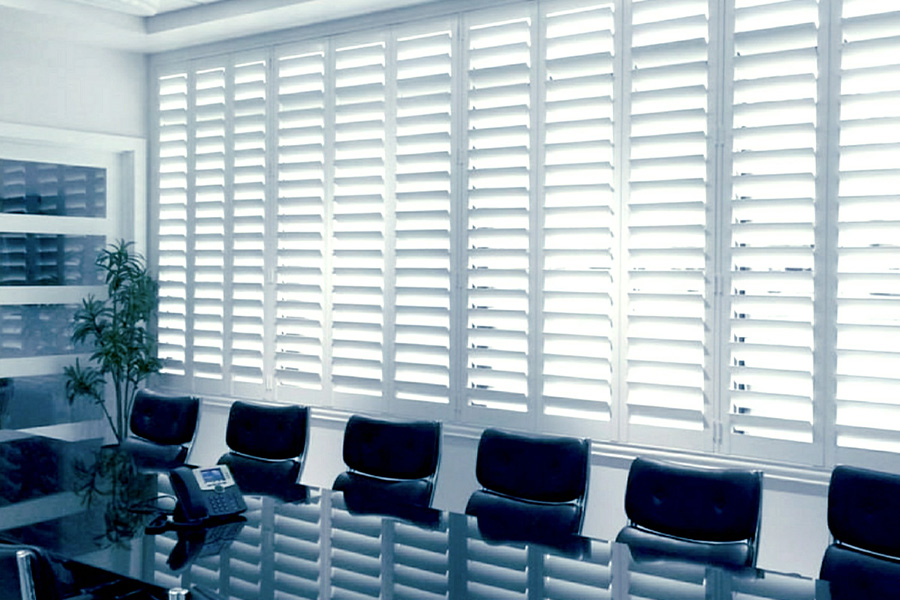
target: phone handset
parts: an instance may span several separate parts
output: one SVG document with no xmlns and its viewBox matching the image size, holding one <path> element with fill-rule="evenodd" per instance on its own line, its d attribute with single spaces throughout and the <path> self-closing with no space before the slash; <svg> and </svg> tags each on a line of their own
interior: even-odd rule
<svg viewBox="0 0 900 600">
<path fill-rule="evenodd" d="M 193 468 L 181 466 L 170 472 L 170 480 L 178 501 L 173 517 L 176 521 L 199 522 L 207 519 L 222 518 L 244 512 L 247 508 L 241 493 L 226 465 L 216 465 L 212 467 Z"/>
</svg>

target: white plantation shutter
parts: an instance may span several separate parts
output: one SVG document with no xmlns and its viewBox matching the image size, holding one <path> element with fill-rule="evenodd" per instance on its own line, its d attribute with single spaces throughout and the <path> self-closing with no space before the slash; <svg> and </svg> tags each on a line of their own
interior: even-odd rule
<svg viewBox="0 0 900 600">
<path fill-rule="evenodd" d="M 292 598 L 306 598 L 314 600 L 320 597 L 321 557 L 321 532 L 320 523 L 321 511 L 318 497 L 307 503 L 279 503 L 275 507 L 273 542 L 274 562 L 274 573 L 273 596 L 276 600 L 286 600 Z"/>
<path fill-rule="evenodd" d="M 529 562 L 528 546 L 520 545 L 490 544 L 481 539 L 475 519 L 459 515 L 451 515 L 450 527 L 464 529 L 466 577 L 466 588 L 462 596 L 471 600 L 499 600 L 527 598 L 529 578 L 528 570 Z"/>
<path fill-rule="evenodd" d="M 440 29 L 422 28 L 400 35 L 396 42 L 396 103 L 395 266 L 396 273 L 394 318 L 395 322 L 394 365 L 395 395 L 401 400 L 449 403 L 450 371 L 450 300 L 451 130 L 451 68 L 453 36 L 449 28 L 444 24 Z"/>
<path fill-rule="evenodd" d="M 612 585 L 612 544 L 608 542 L 591 541 L 587 556 L 573 557 L 551 553 L 543 553 L 541 565 L 542 571 L 542 597 L 555 600 L 578 600 L 586 598 L 601 600 L 610 600 L 614 599 Z"/>
<path fill-rule="evenodd" d="M 267 60 L 257 60 L 249 62 L 238 62 L 234 68 L 233 133 L 233 186 L 232 291 L 231 304 L 232 322 L 231 377 L 234 391 L 240 395 L 252 395 L 254 391 L 259 392 L 263 383 L 263 362 L 265 269 L 267 134 L 266 88 Z"/>
<path fill-rule="evenodd" d="M 189 267 L 189 283 L 193 289 L 193 303 L 187 308 L 193 324 L 191 332 L 193 372 L 195 380 L 211 380 L 220 386 L 198 383 L 204 389 L 220 389 L 224 374 L 224 353 L 227 213 L 226 184 L 227 161 L 226 134 L 226 68 L 220 67 L 198 70 L 194 76 L 194 124 L 193 205 L 193 234 L 192 263 Z M 189 206 L 191 201 L 189 188 Z"/>
<path fill-rule="evenodd" d="M 331 511 L 330 570 L 328 574 L 331 590 L 331 598 L 353 600 L 382 597 L 382 536 L 385 522 L 381 517 L 372 515 L 352 516 L 345 509 L 335 506 Z"/>
<path fill-rule="evenodd" d="M 636 0 L 632 3 L 631 60 L 627 65 L 630 95 L 629 177 L 626 221 L 627 275 L 625 403 L 629 440 L 659 443 L 661 431 L 666 431 L 665 444 L 698 448 L 709 445 L 705 383 L 706 235 L 707 167 L 708 6 L 706 0 Z"/>
<path fill-rule="evenodd" d="M 187 347 L 187 268 L 189 259 L 188 188 L 188 159 L 189 134 L 188 111 L 188 73 L 163 74 L 158 79 L 158 188 L 157 276 L 159 285 L 158 324 L 158 356 L 164 362 L 163 374 L 184 377 Z"/>
<path fill-rule="evenodd" d="M 614 205 L 613 174 L 613 2 L 545 2 L 544 68 L 543 221 L 542 402 L 545 416 L 584 419 L 586 435 L 598 435 L 597 421 L 611 421 L 612 341 L 612 257 Z"/>
<path fill-rule="evenodd" d="M 467 406 L 521 412 L 527 411 L 528 383 L 531 177 L 532 45 L 532 19 L 527 7 L 508 7 L 502 14 L 474 15 L 466 27 L 468 83 L 467 100 L 468 145 L 467 228 Z"/>
<path fill-rule="evenodd" d="M 730 347 L 730 415 L 731 451 L 737 453 L 767 453 L 772 458 L 783 457 L 789 441 L 813 451 L 813 328 L 815 219 L 818 44 L 818 3 L 814 0 L 736 0 L 735 8 L 731 222 Z"/>
<path fill-rule="evenodd" d="M 430 529 L 398 521 L 392 522 L 393 560 L 391 579 L 392 583 L 392 597 L 398 600 L 434 600 L 448 598 L 450 592 L 449 569 L 449 529 L 445 527 Z"/>
<path fill-rule="evenodd" d="M 339 46 L 335 49 L 334 189 L 332 212 L 332 375 L 335 392 L 369 396 L 382 396 L 385 258 L 385 42 L 374 42 Z"/>
<path fill-rule="evenodd" d="M 900 63 L 900 9 L 891 3 L 856 0 L 843 0 L 840 106 L 840 142 L 838 205 L 837 346 L 836 430 L 839 461 L 854 458 L 853 450 L 900 451 Z M 895 457 L 887 457 L 886 464 L 895 464 Z"/>
<path fill-rule="evenodd" d="M 276 385 L 290 393 L 292 389 L 323 390 L 323 347 L 325 310 L 326 200 L 325 161 L 325 53 L 322 47 L 315 46 L 286 52 L 277 62 L 278 78 L 278 177 L 276 319 L 276 348 L 275 371 Z"/>
</svg>

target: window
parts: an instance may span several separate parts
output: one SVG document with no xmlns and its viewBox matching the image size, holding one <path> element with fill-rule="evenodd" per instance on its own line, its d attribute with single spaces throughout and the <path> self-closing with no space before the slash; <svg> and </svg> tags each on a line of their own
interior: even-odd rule
<svg viewBox="0 0 900 600">
<path fill-rule="evenodd" d="M 63 368 L 89 356 L 84 349 L 70 342 L 73 314 L 87 294 L 105 294 L 105 285 L 94 263 L 99 251 L 124 233 L 117 203 L 109 202 L 109 190 L 125 190 L 119 155 L 103 136 L 84 136 L 76 149 L 58 140 L 65 136 L 17 127 L 0 126 L 0 213 L 3 223 L 0 227 L 0 428 L 27 428 L 103 418 L 96 406 L 80 402 L 71 407 L 65 397 Z"/>
<path fill-rule="evenodd" d="M 608 440 L 823 465 L 900 451 L 896 418 L 896 258 L 897 100 L 895 43 L 900 33 L 900 13 L 872 0 L 843 0 L 841 11 L 816 0 L 533 0 L 327 36 L 300 29 L 296 43 L 267 45 L 254 37 L 255 50 L 185 60 L 183 54 L 155 57 L 158 100 L 157 171 L 161 349 L 170 383 L 187 389 L 449 420 L 582 435 Z"/>
</svg>

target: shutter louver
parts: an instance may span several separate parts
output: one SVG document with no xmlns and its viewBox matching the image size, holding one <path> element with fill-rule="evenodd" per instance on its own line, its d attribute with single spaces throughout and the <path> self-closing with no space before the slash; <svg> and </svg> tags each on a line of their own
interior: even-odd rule
<svg viewBox="0 0 900 600">
<path fill-rule="evenodd" d="M 158 101 L 159 171 L 157 275 L 159 285 L 158 298 L 158 356 L 164 362 L 163 373 L 174 376 L 184 376 L 187 344 L 186 339 L 188 240 L 188 76 L 184 73 L 160 77 L 158 81 Z"/>
<path fill-rule="evenodd" d="M 591 541 L 589 556 L 575 558 L 549 553 L 543 553 L 543 598 L 550 600 L 579 600 L 585 598 L 600 600 L 612 600 L 612 556 L 610 543 Z"/>
<path fill-rule="evenodd" d="M 900 237 L 900 48 L 900 11 L 891 3 L 857 0 L 843 0 L 839 159 L 837 315 L 836 428 L 839 461 L 847 450 L 870 450 L 900 453 Z"/>
<path fill-rule="evenodd" d="M 288 55 L 279 60 L 278 214 L 277 221 L 276 383 L 280 386 L 322 390 L 325 276 L 325 59 L 324 52 L 319 48 L 306 52 Z"/>
<path fill-rule="evenodd" d="M 392 578 L 393 584 L 392 597 L 398 600 L 435 600 L 448 598 L 450 593 L 449 570 L 449 532 L 447 528 L 433 530 L 422 528 L 398 521 L 393 524 L 394 530 L 393 571 Z"/>
<path fill-rule="evenodd" d="M 382 540 L 383 519 L 372 515 L 354 516 L 340 508 L 334 507 L 331 511 L 331 565 L 330 580 L 333 599 L 348 599 L 381 598 Z"/>
<path fill-rule="evenodd" d="M 529 309 L 529 270 L 531 135 L 532 25 L 529 17 L 509 15 L 503 20 L 468 26 L 468 150 L 467 329 L 468 405 L 522 412 L 527 412 Z"/>
<path fill-rule="evenodd" d="M 546 4 L 544 132 L 543 233 L 543 413 L 568 418 L 609 421 L 611 416 L 612 308 L 611 291 L 613 196 L 613 7 L 611 2 L 570 2 Z"/>
<path fill-rule="evenodd" d="M 735 15 L 733 158 L 731 214 L 730 407 L 730 431 L 733 435 L 764 439 L 773 453 L 781 452 L 772 439 L 811 444 L 813 440 L 813 327 L 816 161 L 818 6 L 816 0 L 767 1 L 737 0 Z M 748 440 L 732 439 L 733 451 L 741 452 Z"/>
<path fill-rule="evenodd" d="M 630 172 L 626 219 L 628 284 L 626 404 L 630 441 L 657 440 L 661 429 L 669 430 L 673 444 L 700 447 L 706 437 L 696 435 L 707 430 L 705 391 L 705 344 L 707 149 L 708 10 L 706 0 L 634 0 L 632 7 L 630 86 Z M 677 440 L 679 429 L 684 442 Z"/>
<path fill-rule="evenodd" d="M 233 237 L 231 245 L 233 266 L 232 275 L 232 328 L 231 378 L 237 384 L 250 384 L 261 386 L 263 382 L 263 355 L 264 323 L 266 204 L 266 93 L 267 62 L 260 61 L 236 65 L 234 69 L 233 136 Z"/>
<path fill-rule="evenodd" d="M 451 45 L 453 40 L 449 30 L 397 39 L 397 82 L 395 219 L 396 225 L 395 378 L 397 399 L 449 403 L 450 303 L 451 125 Z"/>
<path fill-rule="evenodd" d="M 318 498 L 309 503 L 285 503 L 275 505 L 275 520 L 273 549 L 274 555 L 274 576 L 273 595 L 276 600 L 286 600 L 296 598 L 306 598 L 314 600 L 320 597 L 320 574 L 321 568 L 320 545 L 321 539 L 320 516 L 321 506 Z"/>
<path fill-rule="evenodd" d="M 332 375 L 335 391 L 376 397 L 382 394 L 384 300 L 385 204 L 385 43 L 376 43 L 338 48 L 335 53 L 335 115 L 332 277 Z"/>
<path fill-rule="evenodd" d="M 221 381 L 223 377 L 225 314 L 226 191 L 226 73 L 223 67 L 196 72 L 195 97 L 194 238 L 192 278 L 194 298 L 191 314 L 192 319 L 193 373 L 195 378 Z"/>
<path fill-rule="evenodd" d="M 518 599 L 527 597 L 528 583 L 528 548 L 523 546 L 496 544 L 490 544 L 481 539 L 475 518 L 466 518 L 461 520 L 451 520 L 451 528 L 455 525 L 467 528 L 466 539 L 466 587 L 465 598 L 472 600 L 495 600 Z"/>
</svg>

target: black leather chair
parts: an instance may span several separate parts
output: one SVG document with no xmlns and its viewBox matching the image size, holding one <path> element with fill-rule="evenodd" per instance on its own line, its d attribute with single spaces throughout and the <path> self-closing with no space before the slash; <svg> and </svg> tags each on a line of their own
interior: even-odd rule
<svg viewBox="0 0 900 600">
<path fill-rule="evenodd" d="M 465 513 L 476 517 L 479 531 L 487 541 L 531 542 L 553 547 L 581 546 L 577 537 L 581 529 L 587 496 L 590 462 L 590 440 L 584 439 L 516 433 L 491 428 L 484 431 L 479 442 L 476 461 L 476 478 L 483 488 L 470 495 Z"/>
<path fill-rule="evenodd" d="M 138 469 L 143 470 L 165 472 L 183 465 L 188 455 L 196 430 L 199 417 L 199 398 L 188 395 L 169 395 L 141 388 L 136 394 L 130 419 L 130 433 L 118 446 L 131 454 Z"/>
<path fill-rule="evenodd" d="M 308 489 L 298 483 L 309 438 L 309 407 L 294 405 L 276 406 L 237 401 L 231 405 L 226 431 L 226 443 L 230 451 L 221 456 L 218 462 L 228 466 L 238 486 L 244 494 L 269 496 L 288 502 L 304 501 L 308 496 Z"/>
<path fill-rule="evenodd" d="M 396 422 L 355 415 L 348 420 L 343 439 L 343 459 L 348 469 L 337 476 L 333 484 L 333 490 L 342 492 L 349 511 L 394 514 L 399 507 L 429 507 L 433 496 L 436 474 L 440 458 L 441 424 L 435 421 Z"/>
<path fill-rule="evenodd" d="M 833 470 L 829 486 L 828 501 L 828 526 L 834 541 L 826 550 L 820 569 L 820 579 L 829 581 L 832 598 L 900 598 L 900 499 L 900 476 L 872 470 L 839 465 Z"/>
<path fill-rule="evenodd" d="M 49 561 L 40 549 L 32 546 L 8 544 L 0 544 L 0 600 L 57 600 L 60 596 L 56 577 Z"/>
<path fill-rule="evenodd" d="M 703 469 L 641 458 L 636 458 L 631 465 L 626 486 L 625 509 L 630 523 L 620 531 L 615 541 L 628 544 L 634 560 L 677 559 L 736 569 L 753 567 L 756 560 L 761 511 L 762 472 L 733 469 Z"/>
</svg>

